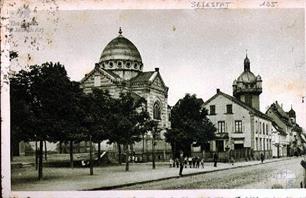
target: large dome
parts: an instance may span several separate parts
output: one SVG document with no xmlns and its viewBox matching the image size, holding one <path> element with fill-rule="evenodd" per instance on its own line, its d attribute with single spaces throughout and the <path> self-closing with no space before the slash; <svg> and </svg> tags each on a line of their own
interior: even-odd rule
<svg viewBox="0 0 306 198">
<path fill-rule="evenodd" d="M 245 71 L 237 78 L 237 82 L 250 83 L 256 83 L 256 78 L 254 74 L 250 71 Z"/>
<path fill-rule="evenodd" d="M 100 58 L 100 62 L 112 60 L 128 60 L 142 62 L 141 56 L 138 50 L 134 44 L 129 40 L 121 35 L 118 36 L 111 41 L 110 41 L 104 49 Z"/>
<path fill-rule="evenodd" d="M 122 36 L 122 32 L 120 28 L 119 32 L 119 36 L 118 36 L 109 42 L 104 49 L 100 57 L 100 61 L 99 62 L 101 67 L 105 69 L 112 70 L 124 71 L 128 70 L 133 71 L 142 71 L 143 65 L 140 53 L 136 47 L 131 41 L 126 38 Z"/>
</svg>

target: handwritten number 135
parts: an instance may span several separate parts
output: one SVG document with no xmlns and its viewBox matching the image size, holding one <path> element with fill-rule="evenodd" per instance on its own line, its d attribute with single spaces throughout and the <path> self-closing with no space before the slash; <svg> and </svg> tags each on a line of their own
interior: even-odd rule
<svg viewBox="0 0 306 198">
<path fill-rule="evenodd" d="M 263 7 L 265 6 L 266 7 L 276 7 L 276 6 L 278 2 L 264 1 L 263 3 L 258 6 Z"/>
</svg>

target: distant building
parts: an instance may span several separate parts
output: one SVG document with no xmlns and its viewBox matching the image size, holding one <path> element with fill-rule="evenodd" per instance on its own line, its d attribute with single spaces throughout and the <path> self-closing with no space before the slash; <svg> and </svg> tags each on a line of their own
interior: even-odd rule
<svg viewBox="0 0 306 198">
<path fill-rule="evenodd" d="M 286 157 L 288 154 L 287 150 L 288 150 L 289 143 L 289 139 L 287 137 L 288 135 L 285 130 L 281 127 L 275 122 L 273 120 L 272 125 L 272 156 L 275 157 L 279 158 L 280 157 Z"/>
<path fill-rule="evenodd" d="M 264 153 L 269 158 L 272 154 L 271 150 L 272 138 L 272 121 L 270 117 L 260 111 L 259 105 L 260 103 L 260 95 L 262 91 L 262 79 L 258 74 L 257 78 L 250 70 L 250 62 L 247 56 L 244 60 L 244 70 L 240 76 L 233 82 L 233 93 L 234 97 L 224 93 L 217 89 L 217 93 L 204 103 L 203 107 L 207 109 L 209 113 L 208 117 L 217 129 L 216 136 L 216 140 L 210 141 L 210 151 L 227 152 L 231 152 L 238 158 L 259 158 L 260 153 Z"/>
<path fill-rule="evenodd" d="M 122 32 L 120 28 L 118 36 L 108 43 L 101 54 L 99 62 L 95 64 L 94 69 L 87 74 L 85 76 L 81 81 L 81 86 L 86 94 L 87 93 L 91 92 L 93 87 L 109 91 L 110 95 L 115 98 L 118 98 L 122 92 L 130 92 L 139 97 L 143 97 L 146 101 L 146 108 L 151 118 L 158 121 L 158 127 L 161 132 L 161 139 L 163 139 L 163 134 L 170 125 L 169 119 L 170 109 L 168 105 L 168 89 L 163 80 L 158 67 L 153 71 L 143 71 L 144 65 L 139 51 L 133 43 L 122 35 Z M 136 153 L 144 153 L 149 155 L 152 147 L 152 140 L 150 134 L 144 138 L 143 142 L 137 143 L 131 146 L 132 150 Z M 169 144 L 162 140 L 158 141 L 155 149 L 157 153 L 157 158 L 163 159 L 166 157 L 166 153 L 171 152 L 171 148 Z M 114 150 L 118 147 L 114 145 Z"/>
<path fill-rule="evenodd" d="M 276 102 L 269 106 L 268 110 L 267 110 L 266 114 L 273 119 L 273 121 L 277 127 L 276 126 L 276 130 L 280 132 L 284 136 L 284 134 L 286 134 L 286 138 L 283 142 L 283 143 L 280 142 L 279 148 L 281 148 L 283 156 L 291 156 L 293 155 L 305 153 L 305 142 L 306 144 L 305 136 L 302 129 L 296 122 L 296 116 L 295 111 L 291 108 L 289 112 L 285 112 L 282 107 L 282 105 L 280 105 L 276 100 Z M 285 147 L 286 148 L 286 152 L 284 152 Z M 279 138 L 284 139 L 284 137 Z"/>
</svg>

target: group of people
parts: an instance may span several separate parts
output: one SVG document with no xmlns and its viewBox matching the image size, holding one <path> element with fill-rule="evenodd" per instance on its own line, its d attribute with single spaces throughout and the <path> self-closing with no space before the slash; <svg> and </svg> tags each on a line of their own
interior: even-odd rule
<svg viewBox="0 0 306 198">
<path fill-rule="evenodd" d="M 182 172 L 184 167 L 187 168 L 189 165 L 189 168 L 200 168 L 200 164 L 203 169 L 204 167 L 204 159 L 197 156 L 191 157 L 184 157 L 183 152 L 181 152 L 180 155 L 180 157 L 174 160 L 171 158 L 170 157 L 169 163 L 169 167 L 175 167 L 180 168 L 179 175 L 182 176 Z M 216 152 L 213 156 L 214 163 L 214 167 L 217 167 L 218 156 Z"/>
<path fill-rule="evenodd" d="M 187 167 L 191 168 L 200 168 L 200 165 L 203 169 L 204 167 L 204 159 L 197 156 L 193 156 L 195 157 L 184 157 L 183 160 L 183 165 L 186 169 Z M 175 167 L 179 168 L 180 164 L 180 159 L 178 158 L 174 159 L 174 160 L 171 158 L 170 157 L 169 164 L 170 169 L 171 167 Z"/>
</svg>

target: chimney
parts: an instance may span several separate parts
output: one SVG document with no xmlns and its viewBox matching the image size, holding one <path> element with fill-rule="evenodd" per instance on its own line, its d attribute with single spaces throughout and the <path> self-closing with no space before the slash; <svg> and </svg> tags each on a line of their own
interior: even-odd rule
<svg viewBox="0 0 306 198">
<path fill-rule="evenodd" d="M 217 87 L 217 93 L 221 92 L 220 91 L 219 87 L 218 89 Z"/>
<path fill-rule="evenodd" d="M 159 68 L 155 68 L 155 71 L 158 72 L 159 72 Z"/>
</svg>

